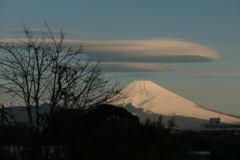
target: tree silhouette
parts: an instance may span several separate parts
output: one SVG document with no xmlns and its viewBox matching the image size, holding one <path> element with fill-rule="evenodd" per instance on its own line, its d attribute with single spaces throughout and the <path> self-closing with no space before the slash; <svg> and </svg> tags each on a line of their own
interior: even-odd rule
<svg viewBox="0 0 240 160">
<path fill-rule="evenodd" d="M 87 60 L 83 59 L 83 45 L 79 44 L 79 48 L 75 48 L 64 43 L 65 32 L 61 30 L 60 39 L 56 39 L 45 21 L 46 31 L 42 31 L 40 35 L 35 36 L 31 30 L 24 25 L 23 31 L 27 39 L 18 39 L 11 42 L 4 40 L 0 40 L 0 78 L 1 82 L 0 86 L 1 98 L 1 124 L 8 125 L 10 128 L 18 122 L 11 108 L 6 109 L 7 107 L 16 106 L 24 106 L 20 112 L 27 111 L 28 133 L 29 139 L 26 143 L 22 138 L 18 138 L 14 144 L 21 154 L 20 145 L 28 145 L 32 150 L 37 151 L 31 153 L 32 159 L 46 159 L 49 155 L 49 134 L 54 131 L 49 127 L 43 141 L 42 136 L 43 125 L 41 119 L 40 104 L 47 103 L 51 106 L 45 113 L 49 121 L 54 121 L 55 113 L 59 107 L 63 107 L 71 109 L 85 109 L 95 105 L 103 103 L 119 93 L 121 89 L 116 81 L 115 85 L 110 85 L 109 80 L 104 78 L 102 72 L 102 68 L 99 61 L 95 62 L 91 59 Z M 57 154 L 58 145 L 54 150 Z"/>
</svg>

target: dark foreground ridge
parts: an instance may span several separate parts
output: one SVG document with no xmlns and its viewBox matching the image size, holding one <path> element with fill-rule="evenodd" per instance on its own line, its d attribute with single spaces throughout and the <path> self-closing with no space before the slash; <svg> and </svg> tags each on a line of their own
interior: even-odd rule
<svg viewBox="0 0 240 160">
<path fill-rule="evenodd" d="M 240 148 L 240 135 L 236 135 L 231 132 L 222 132 L 201 133 L 189 131 L 182 132 L 174 126 L 176 123 L 174 118 L 168 120 L 167 123 L 164 123 L 164 117 L 160 116 L 154 121 L 147 119 L 140 124 L 139 118 L 133 115 L 125 109 L 121 107 L 117 107 L 110 105 L 100 105 L 100 106 L 87 110 L 82 110 L 66 109 L 62 108 L 57 111 L 53 119 L 50 117 L 44 117 L 44 112 L 42 118 L 43 126 L 41 134 L 41 140 L 44 147 L 44 141 L 49 140 L 49 147 L 53 150 L 57 148 L 58 152 L 49 153 L 48 159 L 70 160 L 81 159 L 88 160 L 95 159 L 110 160 L 114 159 L 119 160 L 131 159 L 144 160 L 154 160 L 160 159 L 167 160 L 178 159 L 182 160 L 199 159 L 220 159 L 224 157 L 230 160 L 235 159 L 240 156 L 238 152 Z M 0 152 L 1 160 L 14 160 L 20 158 L 26 160 L 39 154 L 36 152 L 41 152 L 41 148 L 28 148 L 27 141 L 31 138 L 25 131 L 29 129 L 25 123 L 19 121 L 15 126 L 15 132 L 18 136 L 19 140 L 23 138 L 22 144 L 17 144 L 9 132 L 8 126 L 2 125 L 0 129 L 1 135 L 0 140 L 1 148 Z M 22 154 L 8 150 L 13 147 L 22 147 Z M 200 151 L 206 151 L 211 154 L 199 155 Z M 52 129 L 49 135 L 49 129 Z"/>
</svg>

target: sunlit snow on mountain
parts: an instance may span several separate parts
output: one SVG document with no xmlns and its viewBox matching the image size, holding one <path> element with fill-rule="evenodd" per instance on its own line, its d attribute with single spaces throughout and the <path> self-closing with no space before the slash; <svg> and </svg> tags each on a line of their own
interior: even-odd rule
<svg viewBox="0 0 240 160">
<path fill-rule="evenodd" d="M 122 99 L 113 103 L 115 105 L 124 107 L 131 112 L 139 117 L 142 121 L 146 118 L 155 119 L 161 114 L 165 117 L 165 121 L 173 116 L 175 116 L 178 127 L 199 127 L 200 123 L 207 122 L 211 118 L 221 117 L 221 122 L 226 123 L 233 123 L 235 124 L 240 123 L 240 119 L 231 116 L 220 112 L 215 111 L 199 105 L 190 101 L 167 90 L 150 81 L 135 81 L 130 84 L 124 89 L 122 91 L 123 94 L 126 94 L 127 98 L 126 99 Z"/>
</svg>

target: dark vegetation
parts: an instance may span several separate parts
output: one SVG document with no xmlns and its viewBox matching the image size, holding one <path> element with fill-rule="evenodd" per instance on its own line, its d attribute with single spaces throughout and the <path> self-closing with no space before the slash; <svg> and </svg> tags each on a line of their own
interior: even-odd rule
<svg viewBox="0 0 240 160">
<path fill-rule="evenodd" d="M 54 34 L 46 23 L 45 24 L 47 29 L 42 31 L 39 35 L 35 35 L 30 29 L 24 26 L 22 31 L 26 38 L 16 40 L 11 42 L 7 40 L 0 40 L 0 104 L 1 134 L 5 145 L 13 145 L 13 154 L 18 153 L 23 156 L 28 155 L 29 159 L 45 159 L 59 155 L 62 149 L 61 145 L 71 140 L 72 133 L 75 131 L 79 117 L 81 117 L 80 112 L 105 103 L 111 99 L 112 101 L 123 97 L 120 93 L 121 89 L 118 82 L 113 84 L 103 76 L 102 67 L 99 61 L 95 61 L 91 58 L 85 58 L 88 56 L 83 54 L 83 46 L 81 43 L 77 48 L 64 43 L 65 32 L 61 30 L 59 38 L 55 38 Z M 18 120 L 13 110 L 13 106 L 21 106 L 18 111 L 26 113 L 27 121 L 23 123 Z M 42 103 L 47 103 L 50 107 L 43 115 L 40 108 Z M 70 119 L 65 115 L 60 113 L 60 108 L 65 108 L 65 112 L 69 113 Z M 66 126 L 61 127 L 62 123 L 58 123 L 66 120 Z M 22 146 L 29 147 L 23 153 Z"/>
<path fill-rule="evenodd" d="M 180 159 L 181 155 L 181 148 L 176 135 L 172 134 L 174 130 L 174 119 L 170 120 L 167 126 L 163 125 L 161 115 L 158 120 L 152 121 L 148 119 L 143 123 L 139 123 L 139 118 L 133 115 L 123 108 L 117 107 L 110 105 L 100 105 L 96 107 L 88 110 L 79 110 L 62 108 L 57 111 L 53 119 L 43 114 L 42 119 L 44 127 L 40 135 L 42 146 L 48 137 L 49 141 L 49 146 L 53 146 L 57 151 L 48 154 L 49 159 L 61 159 L 65 160 L 76 159 L 120 159 L 167 159 Z M 1 129 L 2 138 L 0 142 L 2 144 L 6 144 L 6 137 L 8 137 L 8 145 L 13 145 L 16 138 L 13 138 L 8 131 L 9 126 L 3 125 Z M 16 129 L 14 133 L 18 135 L 25 135 L 25 141 L 32 141 L 28 139 L 31 138 L 26 131 L 28 129 L 23 127 L 24 123 L 15 126 Z M 32 159 L 28 156 L 41 155 L 35 152 L 40 151 L 35 148 L 29 148 L 28 150 L 24 149 L 22 159 Z M 50 127 L 52 131 L 50 135 L 48 131 Z"/>
<path fill-rule="evenodd" d="M 189 131 L 183 132 L 179 132 L 175 126 L 175 122 L 174 118 L 168 121 L 168 124 L 163 124 L 161 115 L 155 122 L 148 119 L 141 123 L 139 122 L 139 118 L 133 115 L 123 108 L 105 104 L 97 106 L 87 110 L 81 110 L 61 108 L 58 110 L 53 118 L 47 116 L 43 113 L 41 117 L 43 128 L 40 137 L 41 137 L 42 146 L 48 137 L 49 141 L 49 146 L 53 149 L 45 159 L 60 160 L 84 159 L 85 160 L 97 159 L 110 160 L 114 159 L 119 160 L 125 159 L 148 160 L 162 159 L 167 160 L 181 159 L 185 160 L 198 159 L 206 159 L 206 157 L 188 154 L 192 151 L 211 151 L 211 156 L 209 158 L 218 160 L 225 159 L 233 160 L 238 159 L 240 147 L 240 136 L 236 135 L 231 132 L 209 132 L 201 133 Z M 11 135 L 11 129 L 7 124 L 0 127 L 1 138 L 0 136 L 0 144 L 5 144 L 12 145 L 16 144 L 15 139 L 19 139 Z M 14 133 L 20 137 L 24 136 L 26 141 L 30 142 L 26 124 L 20 122 L 14 126 Z M 26 145 L 22 153 L 22 159 L 32 159 L 38 150 Z M 0 150 L 1 159 L 12 160 L 17 156 L 6 150 Z M 51 128 L 51 134 L 47 131 Z"/>
<path fill-rule="evenodd" d="M 223 131 L 207 132 L 197 132 L 189 131 L 183 132 L 179 135 L 179 139 L 182 145 L 183 152 L 184 151 L 210 151 L 211 155 L 210 156 L 211 160 L 238 160 L 240 156 L 240 135 L 235 133 L 237 133 L 237 132 L 222 130 Z"/>
</svg>

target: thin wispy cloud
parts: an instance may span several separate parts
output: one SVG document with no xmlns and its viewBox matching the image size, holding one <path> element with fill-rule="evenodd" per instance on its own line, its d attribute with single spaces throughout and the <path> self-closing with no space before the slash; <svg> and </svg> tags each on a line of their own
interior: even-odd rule
<svg viewBox="0 0 240 160">
<path fill-rule="evenodd" d="M 240 77 L 240 72 L 210 72 L 208 73 L 192 73 L 180 75 L 178 76 L 187 77 Z"/>
<path fill-rule="evenodd" d="M 175 38 L 161 37 L 153 37 L 155 38 L 150 38 L 150 40 L 159 40 L 172 41 L 180 41 L 183 39 Z"/>
<path fill-rule="evenodd" d="M 232 85 L 228 84 L 230 85 L 215 85 L 211 86 L 207 85 L 203 86 L 193 85 L 195 86 L 190 85 L 186 86 L 173 86 L 169 88 L 168 89 L 173 92 L 178 94 L 193 95 L 200 95 L 198 96 L 207 95 L 221 95 L 236 96 L 240 96 L 240 90 L 239 92 L 240 85 Z"/>
<path fill-rule="evenodd" d="M 129 75 L 124 76 L 126 77 L 160 77 L 161 75 L 153 72 L 152 73 L 144 74 L 140 74 L 136 73 Z"/>
<path fill-rule="evenodd" d="M 67 31 L 62 30 L 65 32 L 65 35 L 82 35 L 86 36 L 87 35 L 91 35 L 88 33 L 76 31 L 66 30 Z M 8 29 L 6 32 L 6 34 L 24 34 L 22 30 L 23 29 Z M 35 29 L 31 29 L 31 32 L 35 34 L 41 34 L 43 32 L 48 32 L 48 30 Z M 58 35 L 60 35 L 61 34 L 61 30 L 51 30 L 52 33 Z"/>
<path fill-rule="evenodd" d="M 161 71 L 159 72 L 174 70 L 180 69 L 178 65 L 162 64 L 158 64 L 142 63 L 104 63 L 104 62 L 102 63 L 103 67 L 103 71 L 106 72 L 134 72 L 155 71 Z"/>
</svg>

